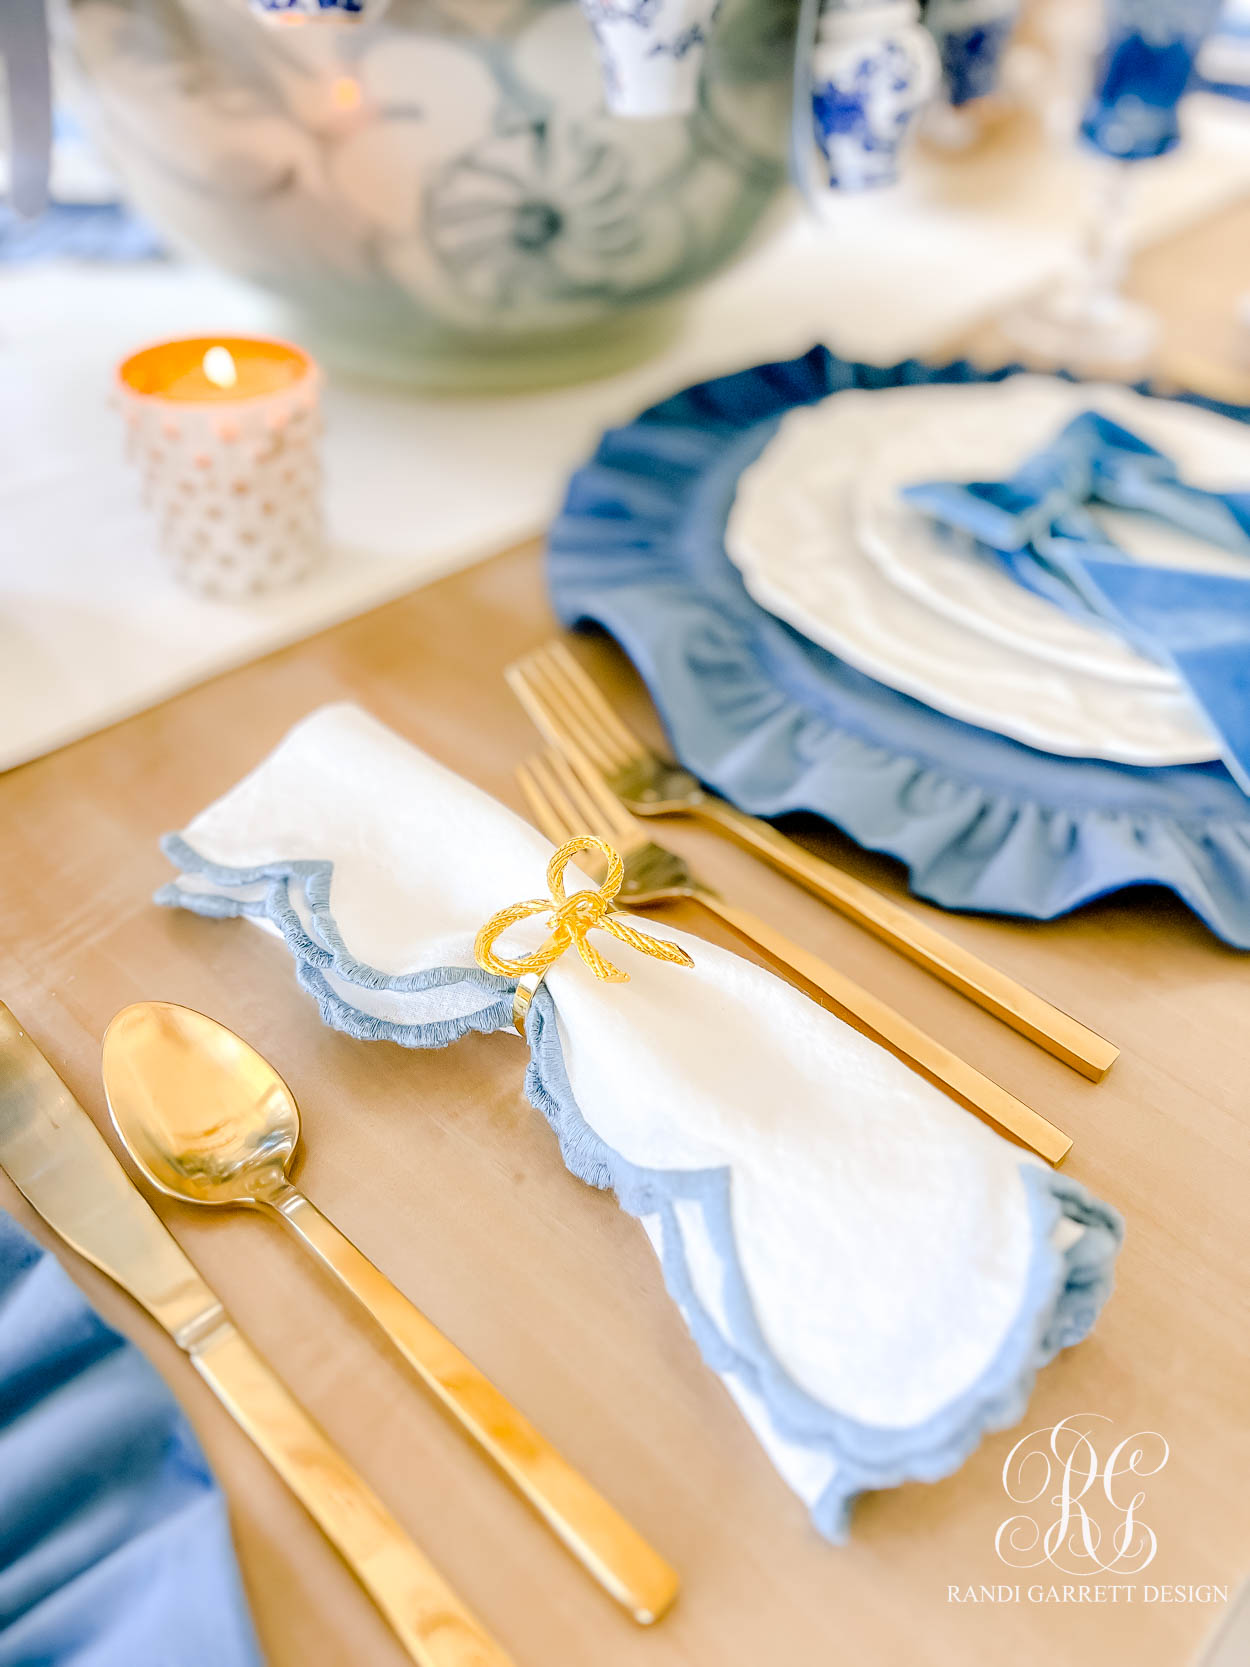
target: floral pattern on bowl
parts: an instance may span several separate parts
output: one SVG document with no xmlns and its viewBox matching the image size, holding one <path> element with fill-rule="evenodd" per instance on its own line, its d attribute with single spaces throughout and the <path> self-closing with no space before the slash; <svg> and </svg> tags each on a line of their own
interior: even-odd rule
<svg viewBox="0 0 1250 1667">
<path fill-rule="evenodd" d="M 457 357 L 516 347 L 559 355 L 561 333 L 590 335 L 709 277 L 742 246 L 782 181 L 794 0 L 727 0 L 707 55 L 697 108 L 690 116 L 628 122 L 606 113 L 593 33 L 574 0 L 394 0 L 381 22 L 275 30 L 228 0 L 70 0 L 67 18 L 83 85 L 84 113 L 142 211 L 177 243 L 280 294 L 310 321 L 366 352 L 405 364 L 418 381 L 431 364 L 453 384 Z"/>
</svg>

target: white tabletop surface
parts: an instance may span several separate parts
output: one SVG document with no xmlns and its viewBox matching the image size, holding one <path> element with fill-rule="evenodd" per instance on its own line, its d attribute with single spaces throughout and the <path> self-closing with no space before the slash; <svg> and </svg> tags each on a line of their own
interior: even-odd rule
<svg viewBox="0 0 1250 1667">
<path fill-rule="evenodd" d="M 821 339 L 843 354 L 883 362 L 936 349 L 970 323 L 1056 274 L 1076 247 L 1092 161 L 1074 154 L 1026 156 L 990 151 L 955 166 L 917 160 L 905 184 L 890 194 L 834 201 L 823 225 L 783 215 L 756 250 L 694 298 L 681 336 L 666 352 L 635 370 L 582 386 L 530 395 L 484 398 L 432 398 L 331 380 L 325 409 L 331 560 L 317 576 L 287 592 L 243 605 L 208 602 L 178 588 L 161 568 L 155 534 L 121 454 L 120 422 L 108 391 L 115 362 L 143 341 L 181 334 L 282 331 L 281 317 L 271 300 L 215 274 L 177 265 L 16 267 L 0 273 L 0 769 L 15 766 L 230 667 L 342 619 L 539 530 L 558 505 L 566 478 L 603 429 L 692 380 L 803 351 Z M 1250 191 L 1250 120 L 1241 108 L 1205 97 L 1191 100 L 1187 144 L 1143 173 L 1133 232 L 1138 243 L 1167 234 Z"/>
</svg>

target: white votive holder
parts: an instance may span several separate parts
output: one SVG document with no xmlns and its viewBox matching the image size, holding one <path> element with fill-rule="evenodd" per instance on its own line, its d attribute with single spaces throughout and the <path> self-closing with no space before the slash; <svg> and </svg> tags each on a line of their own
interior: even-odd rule
<svg viewBox="0 0 1250 1667">
<path fill-rule="evenodd" d="M 320 446 L 320 372 L 311 357 L 293 344 L 266 338 L 221 336 L 159 342 L 130 355 L 117 369 L 118 388 L 127 429 L 127 451 L 141 471 L 144 498 L 156 517 L 161 553 L 175 578 L 201 594 L 228 600 L 244 600 L 297 582 L 322 561 L 325 553 Z"/>
</svg>

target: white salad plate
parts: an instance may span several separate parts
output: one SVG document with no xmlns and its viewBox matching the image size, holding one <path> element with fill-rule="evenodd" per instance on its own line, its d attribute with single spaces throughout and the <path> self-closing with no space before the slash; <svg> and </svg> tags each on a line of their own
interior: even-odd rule
<svg viewBox="0 0 1250 1667">
<path fill-rule="evenodd" d="M 788 414 L 758 460 L 743 473 L 727 528 L 726 547 L 757 602 L 861 671 L 950 715 L 1053 753 L 1150 766 L 1198 762 L 1218 757 L 1217 745 L 1176 677 L 1106 631 L 1078 620 L 1018 585 L 983 556 L 940 534 L 898 496 L 903 485 L 927 479 L 1003 479 L 1083 410 L 1097 409 L 1167 452 L 1188 482 L 1217 488 L 1250 479 L 1250 435 L 1241 425 L 1197 408 L 1151 399 L 1122 388 L 1019 375 L 1002 384 L 936 385 L 841 393 Z M 1140 560 L 1246 574 L 1244 559 L 1139 516 L 1097 510 L 1111 537 Z"/>
</svg>

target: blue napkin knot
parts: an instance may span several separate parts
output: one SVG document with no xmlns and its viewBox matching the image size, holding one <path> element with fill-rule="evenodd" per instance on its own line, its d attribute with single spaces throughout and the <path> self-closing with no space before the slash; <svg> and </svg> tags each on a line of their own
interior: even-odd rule
<svg viewBox="0 0 1250 1667">
<path fill-rule="evenodd" d="M 1226 766 L 1244 793 L 1250 794 L 1250 570 L 1245 577 L 1138 563 L 1109 538 L 1088 505 L 1099 504 L 1145 514 L 1231 552 L 1250 556 L 1250 491 L 1215 492 L 1184 483 L 1173 461 L 1146 441 L 1096 411 L 1086 411 L 1069 423 L 1049 446 L 1028 459 L 1005 481 L 927 482 L 904 488 L 902 497 L 944 527 L 966 535 L 1016 581 L 1068 611 L 1116 630 L 1148 656 L 1172 667 L 1210 723 Z"/>
</svg>

